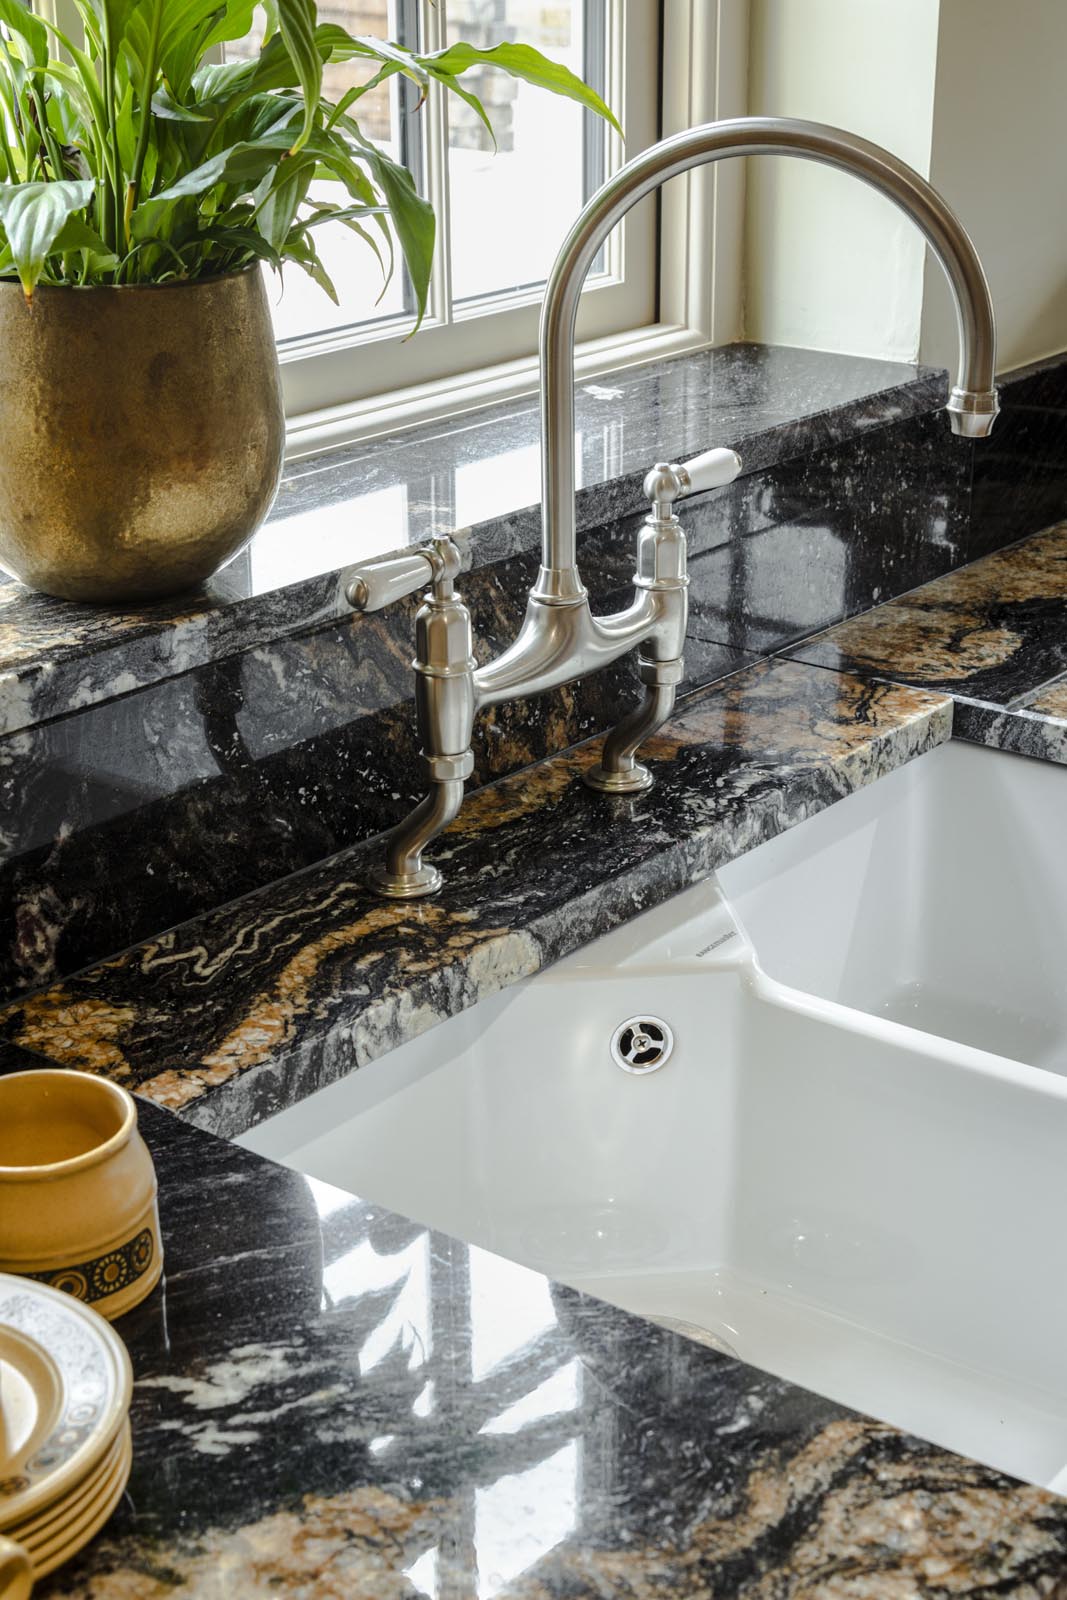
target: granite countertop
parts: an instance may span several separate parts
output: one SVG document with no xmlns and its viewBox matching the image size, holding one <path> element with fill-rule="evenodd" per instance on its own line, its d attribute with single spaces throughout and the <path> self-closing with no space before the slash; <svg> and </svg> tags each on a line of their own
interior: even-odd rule
<svg viewBox="0 0 1067 1600">
<path fill-rule="evenodd" d="M 597 740 L 477 792 L 434 854 L 449 875 L 440 898 L 408 907 L 373 900 L 362 884 L 374 841 L 145 943 L 0 1012 L 1 1071 L 46 1060 L 104 1073 L 142 1093 L 142 1124 L 160 1171 L 166 1283 L 120 1325 L 135 1360 L 135 1468 L 126 1500 L 101 1537 L 39 1593 L 83 1600 L 206 1600 L 285 1593 L 311 1600 L 583 1600 L 734 1597 L 876 1600 L 997 1594 L 1023 1600 L 1067 1594 L 1067 1503 L 520 1268 L 265 1161 L 218 1136 L 235 1133 L 676 892 L 728 860 L 956 734 L 1014 747 L 999 729 L 1011 718 L 1055 730 L 1067 660 L 1067 530 L 1058 526 L 691 695 L 649 748 L 659 781 L 647 796 L 595 798 L 579 784 Z M 1065 759 L 1052 737 L 1031 753 Z"/>
<path fill-rule="evenodd" d="M 785 653 L 793 659 L 944 693 L 954 702 L 953 736 L 1020 754 L 1067 764 L 1067 521 L 1059 523 L 810 638 Z"/>
<path fill-rule="evenodd" d="M 355 563 L 447 533 L 456 537 L 466 566 L 482 566 L 536 547 L 540 539 L 539 426 L 537 399 L 515 401 L 288 465 L 271 517 L 246 549 L 199 593 L 125 612 L 80 606 L 35 594 L 0 573 L 0 734 L 13 732 L 173 677 L 213 661 L 351 616 L 344 594 L 347 570 Z M 764 345 L 738 344 L 657 362 L 576 387 L 578 528 L 582 530 L 646 509 L 640 485 L 656 458 L 682 459 L 716 444 L 740 450 L 748 474 L 942 407 L 948 382 L 940 369 Z"/>
<path fill-rule="evenodd" d="M 654 789 L 637 797 L 594 796 L 579 780 L 601 749 L 598 739 L 476 791 L 432 854 L 447 876 L 443 892 L 427 902 L 383 902 L 366 887 L 366 875 L 382 849 L 373 839 L 0 1009 L 0 1036 L 72 1067 L 103 1073 L 214 1132 L 233 1135 L 630 918 L 761 842 L 951 736 L 951 702 L 944 694 L 868 681 L 796 662 L 770 660 L 741 671 L 687 697 L 670 723 L 643 748 L 658 772 Z"/>
<path fill-rule="evenodd" d="M 126 1496 L 105 1529 L 73 1562 L 37 1586 L 38 1600 L 262 1600 L 281 1594 L 305 1600 L 768 1600 L 903 1600 L 995 1595 L 1030 1600 L 1062 1594 L 1067 1565 L 1067 1501 L 1012 1480 L 484 1252 L 286 1170 L 144 1103 L 140 1120 L 159 1173 L 166 1279 L 141 1306 L 117 1323 L 134 1359 L 134 1465 Z"/>
</svg>

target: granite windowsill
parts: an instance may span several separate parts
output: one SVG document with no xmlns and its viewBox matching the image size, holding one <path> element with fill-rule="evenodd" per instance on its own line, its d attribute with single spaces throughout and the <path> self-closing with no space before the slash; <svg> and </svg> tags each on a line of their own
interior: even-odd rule
<svg viewBox="0 0 1067 1600">
<path fill-rule="evenodd" d="M 294 463 L 287 471 L 271 517 L 246 550 L 199 594 L 123 613 L 82 606 L 31 593 L 12 580 L 0 580 L 0 734 L 13 732 L 187 672 L 204 664 L 349 615 L 341 572 L 353 563 L 449 532 L 457 537 L 469 566 L 482 566 L 537 546 L 540 534 L 537 401 L 526 400 Z M 947 376 L 934 369 L 811 351 L 741 344 L 668 360 L 578 386 L 578 527 L 589 529 L 642 509 L 642 478 L 655 459 L 684 457 L 717 444 L 738 449 L 749 474 L 942 406 Z"/>
</svg>

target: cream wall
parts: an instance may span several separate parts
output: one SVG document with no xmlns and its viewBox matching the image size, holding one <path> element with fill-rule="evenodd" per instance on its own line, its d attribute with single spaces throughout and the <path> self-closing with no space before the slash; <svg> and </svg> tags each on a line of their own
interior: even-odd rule
<svg viewBox="0 0 1067 1600">
<path fill-rule="evenodd" d="M 748 162 L 746 245 L 746 334 L 757 340 L 913 360 L 918 349 L 922 308 L 922 238 L 891 203 L 850 177 L 798 159 L 763 157 Z M 840 125 L 887 146 L 925 174 L 929 165 L 938 17 L 937 0 L 753 0 L 749 66 L 750 108 L 756 114 L 798 116 Z"/>
<path fill-rule="evenodd" d="M 756 113 L 804 116 L 845 126 L 885 145 L 930 178 L 959 213 L 975 239 L 989 276 L 998 318 L 1001 371 L 1067 347 L 1067 191 L 1063 110 L 1067 97 L 1067 0 L 752 0 L 749 72 L 751 109 Z M 912 226 L 886 202 L 847 178 L 798 161 L 763 159 L 749 163 L 745 236 L 745 330 L 748 338 L 951 365 L 955 354 L 954 314 L 942 274 Z"/>
<path fill-rule="evenodd" d="M 966 222 L 986 267 L 998 319 L 998 367 L 1003 371 L 1067 347 L 1067 0 L 941 0 L 930 177 Z M 922 358 L 943 366 L 952 363 L 956 336 L 951 301 L 935 264 L 927 266 L 921 348 Z"/>
</svg>

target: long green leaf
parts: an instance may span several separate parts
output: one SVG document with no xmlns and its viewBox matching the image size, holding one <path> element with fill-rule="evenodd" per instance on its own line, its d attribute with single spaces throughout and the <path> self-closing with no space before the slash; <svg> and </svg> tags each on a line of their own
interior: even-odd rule
<svg viewBox="0 0 1067 1600">
<path fill-rule="evenodd" d="M 88 226 L 82 218 L 74 215 L 68 217 L 53 243 L 51 253 L 62 254 L 75 251 L 87 258 L 90 266 L 97 273 L 112 273 L 119 267 L 119 258 L 109 250 L 96 230 Z"/>
<path fill-rule="evenodd" d="M 137 207 L 130 218 L 132 237 L 144 239 L 158 230 L 161 219 L 173 202 L 188 198 L 197 198 L 222 185 L 239 185 L 248 190 L 254 189 L 277 165 L 286 145 L 286 135 L 282 133 L 266 134 L 260 142 L 241 142 L 220 152 L 181 177 L 157 194 Z"/>
<path fill-rule="evenodd" d="M 314 162 L 290 159 L 279 169 L 268 174 L 260 187 L 263 191 L 261 199 L 258 190 L 255 212 L 255 224 L 261 235 L 275 251 L 282 249 L 301 205 L 305 200 L 314 174 Z"/>
<path fill-rule="evenodd" d="M 0 185 L 0 218 L 24 292 L 29 299 L 41 275 L 44 264 L 68 218 L 88 205 L 92 197 L 94 186 L 90 180 L 63 180 L 59 181 Z"/>
<path fill-rule="evenodd" d="M 215 119 L 212 113 L 198 108 L 194 105 L 190 106 L 184 105 L 175 100 L 165 87 L 157 90 L 152 99 L 152 108 L 156 116 L 162 119 L 203 125 L 213 123 Z"/>
<path fill-rule="evenodd" d="M 286 254 L 288 258 L 295 261 L 324 291 L 336 306 L 340 303 L 336 289 L 317 252 L 310 238 L 303 234 L 292 234 L 288 242 Z"/>
<path fill-rule="evenodd" d="M 155 81 L 155 63 L 171 91 L 182 95 L 202 51 L 203 40 L 218 18 L 221 0 L 139 0 L 129 14 L 124 37 L 124 49 L 140 93 L 145 93 L 140 83 L 146 71 L 151 73 L 150 93 Z"/>
<path fill-rule="evenodd" d="M 306 143 L 314 128 L 322 91 L 323 58 L 318 48 L 315 34 L 317 14 L 314 0 L 278 0 L 278 20 L 280 36 L 296 71 L 304 100 L 304 111 L 301 129 L 291 147 L 291 154 L 295 154 Z"/>
<path fill-rule="evenodd" d="M 622 130 L 616 118 L 599 94 L 563 65 L 552 61 L 531 46 L 519 43 L 502 43 L 487 49 L 480 49 L 462 40 L 442 50 L 418 57 L 420 62 L 431 73 L 443 73 L 455 77 L 474 67 L 485 65 L 499 68 L 513 77 L 575 101 L 604 118 L 621 134 Z"/>
<path fill-rule="evenodd" d="M 26 42 L 28 49 L 28 65 L 44 66 L 48 59 L 48 33 L 44 24 L 22 0 L 0 0 L 0 23 Z"/>
<path fill-rule="evenodd" d="M 255 10 L 255 0 L 227 0 L 203 39 L 203 49 L 209 49 L 217 45 L 245 38 L 252 28 Z"/>
<path fill-rule="evenodd" d="M 495 150 L 497 143 L 491 121 L 480 99 L 461 84 L 456 76 L 439 67 L 435 67 L 430 75 L 450 92 L 460 98 L 472 108 L 489 133 Z"/>
<path fill-rule="evenodd" d="M 436 236 L 436 219 L 432 206 L 418 192 L 409 169 L 394 162 L 377 149 L 367 155 L 374 179 L 388 203 L 391 220 L 407 266 L 416 300 L 417 314 L 415 329 L 421 324 L 427 303 Z"/>
</svg>

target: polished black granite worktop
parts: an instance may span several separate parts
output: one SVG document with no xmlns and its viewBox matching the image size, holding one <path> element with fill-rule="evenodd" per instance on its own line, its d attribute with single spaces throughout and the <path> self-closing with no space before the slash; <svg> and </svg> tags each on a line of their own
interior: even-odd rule
<svg viewBox="0 0 1067 1600">
<path fill-rule="evenodd" d="M 126 1499 L 97 1541 L 37 1592 L 79 1600 L 242 1599 L 284 1593 L 316 1600 L 670 1600 L 999 1596 L 1030 1600 L 1067 1593 L 1067 1503 L 499 1259 L 268 1162 L 222 1139 L 674 893 L 720 864 L 950 737 L 960 682 L 929 659 L 926 687 L 895 682 L 861 651 L 847 673 L 823 639 L 808 644 L 813 661 L 770 659 L 692 695 L 648 749 L 659 779 L 651 794 L 619 801 L 591 795 L 578 781 L 597 740 L 477 792 L 437 850 L 448 884 L 438 900 L 406 906 L 373 901 L 362 882 L 376 845 L 360 846 L 6 1008 L 7 1070 L 48 1060 L 108 1074 L 143 1094 L 142 1123 L 159 1169 L 166 1258 L 165 1283 L 120 1325 L 135 1361 L 134 1469 Z M 1060 568 L 1056 530 L 1033 541 L 1042 578 L 1014 584 L 1024 608 L 1048 598 Z"/>
<path fill-rule="evenodd" d="M 652 794 L 622 801 L 592 796 L 578 782 L 596 741 L 481 789 L 435 852 L 450 875 L 440 899 L 407 908 L 371 900 L 362 877 L 378 846 L 364 843 L 23 998 L 0 1012 L 0 1070 L 54 1061 L 111 1075 L 143 1094 L 143 1126 L 161 1175 L 166 1282 L 121 1325 L 135 1359 L 135 1467 L 126 1501 L 90 1550 L 38 1591 L 83 1600 L 302 1596 L 397 1600 L 718 1600 L 722 1596 L 867 1600 L 992 1595 L 1028 1600 L 1067 1594 L 1067 1504 L 500 1260 L 277 1167 L 216 1137 L 241 1129 L 654 904 L 738 854 L 966 728 L 973 711 L 1060 723 L 1060 551 L 1056 530 L 974 592 L 979 562 L 951 577 L 973 588 L 946 600 L 948 670 L 936 651 L 845 649 L 833 630 L 799 646 L 771 603 L 756 649 L 784 652 L 692 694 L 650 749 L 659 781 Z M 273 589 L 224 573 L 232 598 L 85 632 L 67 657 L 57 636 L 52 676 L 8 672 L 5 713 L 33 721 L 50 706 L 92 705 L 216 656 L 313 620 L 317 578 L 287 584 Z M 777 448 L 811 448 L 817 428 L 883 426 L 897 401 L 890 387 L 876 401 L 776 429 Z M 732 619 L 696 607 L 697 644 L 736 649 Z M 496 556 L 536 538 L 534 521 L 502 516 Z M 937 402 L 918 374 L 902 394 L 903 416 Z M 1007 674 L 979 696 L 966 664 Z M 41 604 L 35 661 L 48 647 L 49 603 Z M 737 355 L 736 381 L 758 377 L 756 358 Z M 336 571 L 318 589 L 326 608 L 336 603 Z M 648 435 L 634 441 L 636 472 L 648 464 Z M 880 608 L 849 624 L 877 634 Z M 760 409 L 758 385 L 737 403 Z M 36 648 L 15 626 L 15 651 Z M 961 548 L 945 520 L 946 550 Z"/>
<path fill-rule="evenodd" d="M 536 548 L 540 538 L 539 421 L 536 396 L 288 464 L 272 515 L 247 548 L 199 593 L 125 612 L 76 605 L 32 593 L 0 573 L 0 736 L 187 673 L 212 662 L 349 618 L 344 570 L 357 562 L 446 533 L 455 536 L 467 567 L 481 567 Z M 719 444 L 739 449 L 748 475 L 938 410 L 948 389 L 940 370 L 857 357 L 761 345 L 738 344 L 666 360 L 578 385 L 576 392 L 577 520 L 581 531 L 645 510 L 640 484 L 655 459 L 680 459 Z"/>
<path fill-rule="evenodd" d="M 953 736 L 1024 755 L 1067 764 L 1067 521 L 1059 523 L 822 632 L 786 652 L 793 659 L 945 693 L 954 701 Z"/>
<path fill-rule="evenodd" d="M 166 1276 L 147 1301 L 117 1324 L 134 1360 L 133 1471 L 122 1503 L 101 1534 L 73 1562 L 37 1586 L 39 1600 L 267 1600 L 645 1600 L 939 1600 L 983 1596 L 1030 1600 L 1062 1594 L 1067 1575 L 1067 1501 L 961 1458 L 503 1260 L 263 1160 L 145 1103 L 140 1122 L 158 1170 Z"/>
<path fill-rule="evenodd" d="M 687 697 L 669 723 L 642 749 L 658 779 L 650 793 L 634 797 L 596 796 L 581 783 L 581 772 L 599 757 L 598 739 L 476 791 L 431 853 L 447 878 L 442 892 L 425 902 L 382 901 L 365 882 L 383 847 L 374 838 L 0 1009 L 0 1036 L 70 1066 L 106 1074 L 214 1132 L 234 1135 L 479 1000 L 532 973 L 951 735 L 951 701 L 944 695 L 842 675 L 796 662 L 765 661 Z"/>
</svg>

